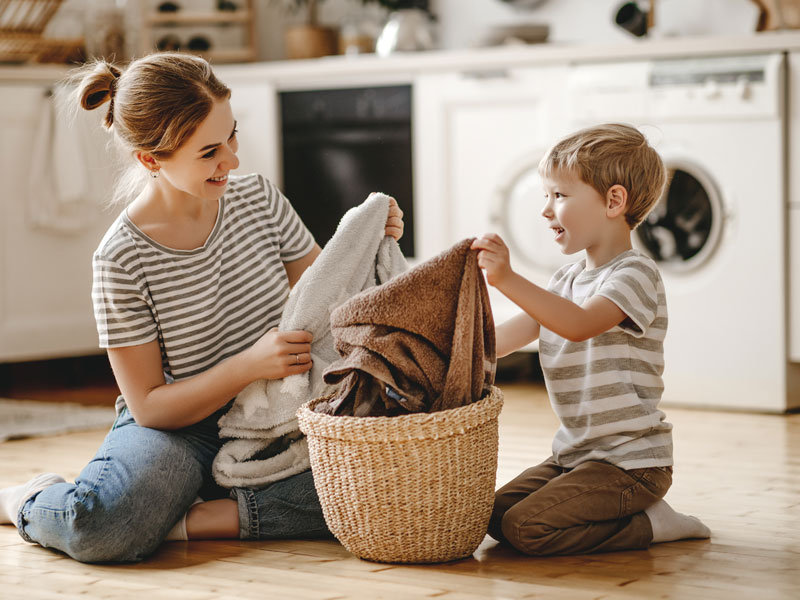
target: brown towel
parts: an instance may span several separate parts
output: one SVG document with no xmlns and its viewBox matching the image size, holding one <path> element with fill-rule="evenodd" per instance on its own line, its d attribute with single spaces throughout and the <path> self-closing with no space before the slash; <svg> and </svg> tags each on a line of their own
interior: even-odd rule
<svg viewBox="0 0 800 600">
<path fill-rule="evenodd" d="M 411 412 L 432 412 L 462 406 L 478 400 L 487 393 L 494 381 L 496 362 L 494 327 L 485 281 L 477 263 L 477 252 L 469 249 L 473 239 L 466 239 L 435 257 L 377 287 L 355 295 L 331 314 L 331 325 L 336 349 L 343 358 L 330 365 L 323 375 L 325 382 L 340 386 L 330 401 L 318 404 L 315 410 L 331 414 L 365 416 L 393 415 Z"/>
</svg>

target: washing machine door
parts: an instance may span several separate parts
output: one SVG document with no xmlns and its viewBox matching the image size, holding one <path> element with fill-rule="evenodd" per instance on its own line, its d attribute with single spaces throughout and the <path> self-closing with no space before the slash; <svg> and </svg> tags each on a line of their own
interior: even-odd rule
<svg viewBox="0 0 800 600">
<path fill-rule="evenodd" d="M 718 246 L 725 216 L 718 187 L 707 171 L 697 163 L 684 158 L 664 158 L 668 173 L 668 184 L 657 205 L 641 225 L 637 228 L 634 240 L 640 248 L 650 255 L 664 269 L 674 272 L 690 272 L 706 263 L 713 255 Z"/>
<path fill-rule="evenodd" d="M 542 150 L 530 154 L 513 167 L 503 179 L 495 195 L 491 212 L 491 219 L 508 246 L 513 260 L 518 260 L 523 266 L 533 270 L 551 274 L 571 259 L 562 254 L 547 226 L 547 222 L 541 214 L 545 201 L 545 194 L 541 178 L 538 172 L 538 164 L 546 151 Z"/>
</svg>

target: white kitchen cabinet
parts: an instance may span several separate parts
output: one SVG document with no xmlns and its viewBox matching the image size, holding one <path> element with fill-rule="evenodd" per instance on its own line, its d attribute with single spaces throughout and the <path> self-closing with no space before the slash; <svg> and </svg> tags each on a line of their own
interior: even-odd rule
<svg viewBox="0 0 800 600">
<path fill-rule="evenodd" d="M 789 319 L 790 326 L 789 337 L 789 350 L 790 360 L 800 364 L 800 171 L 798 167 L 800 163 L 800 53 L 789 53 L 789 79 L 790 83 L 789 126 L 789 165 L 788 172 L 789 185 L 788 212 L 789 216 L 788 235 L 789 244 L 788 293 Z M 796 393 L 800 396 L 800 365 L 795 365 L 798 380 Z"/>
<path fill-rule="evenodd" d="M 79 157 L 79 142 L 65 142 L 59 149 L 67 162 L 60 164 L 62 180 L 73 194 L 83 186 L 88 190 L 85 197 L 60 198 L 46 192 L 56 179 L 52 178 L 54 155 L 43 152 L 41 144 L 48 134 L 41 129 L 50 114 L 52 100 L 46 94 L 48 87 L 38 84 L 0 84 L 0 132 L 0 154 L 0 180 L 4 182 L 4 192 L 0 198 L 0 361 L 15 361 L 95 353 L 99 351 L 91 301 L 91 255 L 114 216 L 100 206 L 110 188 L 111 168 L 105 144 L 110 138 L 99 126 L 99 114 L 76 116 L 74 127 L 90 127 L 92 132 L 84 131 L 83 142 L 95 139 Z M 65 128 L 68 116 L 55 114 Z"/>
<path fill-rule="evenodd" d="M 546 149 L 565 133 L 563 91 L 567 66 L 479 71 L 461 71 L 418 76 L 414 83 L 414 186 L 418 257 L 425 260 L 464 238 L 477 236 L 489 231 L 502 232 L 504 187 L 522 170 L 536 165 Z M 555 246 L 540 214 L 544 199 L 540 193 L 524 198 L 526 222 L 515 225 L 530 232 L 530 239 L 548 240 L 542 247 Z M 501 322 L 520 310 L 493 289 L 489 289 L 496 322 Z M 551 268 L 534 270 L 527 268 L 522 257 L 511 248 L 512 263 L 531 279 L 544 285 L 552 273 Z"/>
<path fill-rule="evenodd" d="M 491 224 L 492 198 L 504 178 L 519 162 L 536 156 L 562 134 L 561 109 L 557 90 L 565 75 L 565 68 L 540 68 L 476 71 L 460 71 L 419 76 L 414 83 L 414 161 L 416 210 L 420 216 L 420 249 L 423 258 L 428 258 L 463 238 L 483 233 Z"/>
<path fill-rule="evenodd" d="M 790 275 L 789 279 L 790 325 L 790 360 L 796 363 L 800 363 L 800 203 L 789 209 L 789 228 L 790 234 L 789 243 L 790 247 L 789 266 Z"/>
</svg>

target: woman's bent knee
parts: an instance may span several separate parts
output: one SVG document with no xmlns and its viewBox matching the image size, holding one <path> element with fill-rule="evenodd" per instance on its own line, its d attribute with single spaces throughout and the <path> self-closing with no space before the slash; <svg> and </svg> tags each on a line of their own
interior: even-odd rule
<svg viewBox="0 0 800 600">
<path fill-rule="evenodd" d="M 170 529 L 185 512 L 209 474 L 213 453 L 206 443 L 186 435 L 143 428 L 130 421 L 111 430 L 95 456 L 83 470 L 74 484 L 61 484 L 45 489 L 24 508 L 20 533 L 24 539 L 65 552 L 80 562 L 133 562 L 141 560 L 154 552 Z"/>
<path fill-rule="evenodd" d="M 105 501 L 92 490 L 87 491 L 77 488 L 67 502 L 57 508 L 44 502 L 35 502 L 23 512 L 20 532 L 26 540 L 63 552 L 78 561 L 87 563 L 110 562 L 137 562 L 154 552 L 168 529 L 169 523 L 157 524 L 158 519 L 152 519 L 144 513 L 135 514 L 123 497 L 112 501 Z"/>
<path fill-rule="evenodd" d="M 132 540 L 118 540 L 109 546 L 108 540 L 97 540 L 103 542 L 99 545 L 95 545 L 88 540 L 75 540 L 75 543 L 64 549 L 64 552 L 74 559 L 83 563 L 133 563 L 143 560 L 155 552 L 160 544 L 158 543 L 142 546 Z"/>
<path fill-rule="evenodd" d="M 78 561 L 90 563 L 103 562 L 133 562 L 140 561 L 154 552 L 176 521 L 185 513 L 202 481 L 202 475 L 197 468 L 187 469 L 182 478 L 173 478 L 169 481 L 163 481 L 164 473 L 157 469 L 141 468 L 134 474 L 118 463 L 108 470 L 95 461 L 94 471 L 89 466 L 75 484 L 44 490 L 23 509 L 20 533 L 25 540 L 65 552 Z"/>
</svg>

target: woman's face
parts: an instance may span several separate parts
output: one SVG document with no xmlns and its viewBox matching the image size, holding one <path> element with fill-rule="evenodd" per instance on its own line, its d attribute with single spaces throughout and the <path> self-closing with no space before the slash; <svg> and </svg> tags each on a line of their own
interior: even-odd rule
<svg viewBox="0 0 800 600">
<path fill-rule="evenodd" d="M 210 113 L 183 145 L 169 159 L 160 159 L 160 184 L 169 186 L 199 199 L 216 200 L 221 197 L 227 186 L 229 172 L 237 168 L 239 163 L 236 153 L 238 149 L 238 142 L 236 136 L 236 122 L 233 117 L 229 99 L 215 101 Z"/>
</svg>

